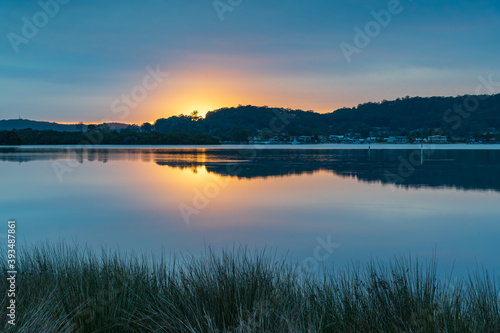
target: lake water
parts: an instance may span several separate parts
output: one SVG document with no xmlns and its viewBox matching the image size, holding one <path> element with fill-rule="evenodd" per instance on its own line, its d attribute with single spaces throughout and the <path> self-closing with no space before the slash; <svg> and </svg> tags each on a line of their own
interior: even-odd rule
<svg viewBox="0 0 500 333">
<path fill-rule="evenodd" d="M 370 151 L 366 146 L 317 145 L 311 146 L 136 147 L 132 148 L 114 147 L 83 148 L 59 147 L 0 147 L 0 220 L 16 219 L 21 246 L 48 239 L 83 242 L 95 247 L 106 246 L 123 250 L 182 252 L 201 254 L 207 244 L 218 248 L 244 245 L 251 249 L 270 249 L 312 271 L 321 265 L 342 266 L 351 262 L 365 262 L 372 258 L 391 259 L 396 255 L 417 255 L 422 258 L 431 257 L 435 249 L 442 270 L 463 273 L 479 264 L 496 271 L 500 270 L 500 150 L 499 146 L 442 145 L 425 147 L 422 157 L 419 146 L 403 145 L 394 146 L 374 145 Z"/>
</svg>

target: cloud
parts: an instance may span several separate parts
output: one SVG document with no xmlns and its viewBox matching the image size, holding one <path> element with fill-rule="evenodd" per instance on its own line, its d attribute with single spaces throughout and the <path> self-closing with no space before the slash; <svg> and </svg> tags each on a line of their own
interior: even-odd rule
<svg viewBox="0 0 500 333">
<path fill-rule="evenodd" d="M 13 51 L 7 38 L 0 38 L 1 104 L 7 106 L 2 117 L 17 117 L 20 112 L 24 117 L 57 120 L 62 116 L 65 120 L 98 119 L 109 109 L 110 101 L 137 84 L 142 78 L 146 67 L 159 65 L 173 74 L 164 87 L 151 94 L 138 110 L 132 121 L 184 112 L 193 104 L 225 106 L 235 103 L 279 105 L 324 111 L 373 99 L 377 100 L 402 95 L 462 94 L 477 76 L 487 74 L 497 69 L 498 39 L 499 5 L 492 1 L 402 1 L 405 10 L 397 17 L 348 65 L 338 45 L 343 41 L 353 41 L 355 26 L 363 27 L 372 17 L 369 11 L 387 8 L 387 1 L 272 1 L 257 0 L 244 1 L 221 22 L 211 3 L 192 0 L 174 1 L 149 0 L 141 3 L 130 0 L 114 3 L 93 1 L 71 1 L 26 44 L 21 45 L 19 54 Z M 9 0 L 0 3 L 0 36 L 6 36 L 10 31 L 21 32 L 23 15 L 29 18 L 40 9 L 36 2 L 21 2 Z"/>
</svg>

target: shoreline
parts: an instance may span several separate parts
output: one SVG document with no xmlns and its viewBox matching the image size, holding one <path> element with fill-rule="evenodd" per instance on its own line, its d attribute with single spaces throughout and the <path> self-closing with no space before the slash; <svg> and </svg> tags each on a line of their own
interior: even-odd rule
<svg viewBox="0 0 500 333">
<path fill-rule="evenodd" d="M 209 145 L 116 145 L 0 145 L 0 153 L 5 149 L 52 149 L 56 148 L 61 149 L 162 149 L 166 148 L 171 149 L 184 149 L 189 148 L 198 149 L 254 149 L 258 150 L 265 149 L 355 149 L 363 150 L 390 149 L 421 149 L 420 143 L 410 144 L 398 144 L 378 143 L 369 145 L 367 144 L 346 144 L 324 143 L 317 144 L 299 144 L 295 145 L 291 144 L 231 144 Z M 456 143 L 444 143 L 442 144 L 424 144 L 424 150 L 432 149 L 441 150 L 453 149 L 482 150 L 500 150 L 500 144 L 478 144 Z"/>
</svg>

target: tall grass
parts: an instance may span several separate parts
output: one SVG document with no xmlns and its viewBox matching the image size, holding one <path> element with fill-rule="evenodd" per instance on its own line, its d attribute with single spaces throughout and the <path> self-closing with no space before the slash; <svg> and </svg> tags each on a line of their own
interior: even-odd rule
<svg viewBox="0 0 500 333">
<path fill-rule="evenodd" d="M 218 253 L 209 249 L 204 257 L 189 256 L 174 258 L 163 256 L 123 254 L 112 250 L 103 250 L 99 253 L 74 245 L 46 243 L 21 251 L 18 267 L 16 328 L 7 325 L 5 313 L 0 318 L 0 330 L 7 332 L 251 332 L 500 332 L 499 291 L 494 278 L 483 270 L 458 279 L 452 284 L 438 279 L 436 272 L 436 259 L 425 264 L 409 258 L 397 259 L 389 263 L 374 262 L 325 273 L 319 277 L 303 275 L 286 262 L 264 252 L 255 253 L 242 249 Z M 8 299 L 4 292 L 1 308 L 6 310 Z M 4 284 L 7 277 L 5 269 L 1 273 Z"/>
</svg>

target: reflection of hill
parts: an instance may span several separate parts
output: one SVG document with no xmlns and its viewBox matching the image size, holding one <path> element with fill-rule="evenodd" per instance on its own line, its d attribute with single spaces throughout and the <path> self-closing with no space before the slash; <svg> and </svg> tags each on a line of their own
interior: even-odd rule
<svg viewBox="0 0 500 333">
<path fill-rule="evenodd" d="M 210 172 L 221 175 L 248 178 L 276 176 L 280 177 L 308 173 L 323 170 L 331 171 L 336 174 L 345 177 L 352 177 L 361 181 L 400 185 L 406 187 L 450 187 L 468 190 L 491 190 L 500 191 L 500 150 L 437 150 L 425 152 L 423 170 L 420 169 L 420 152 L 410 150 L 374 150 L 370 152 L 363 150 L 259 150 L 256 156 L 252 159 L 230 151 L 214 152 L 219 158 L 239 160 L 243 157 L 247 160 L 233 163 L 212 161 L 208 156 L 212 153 L 207 151 L 207 162 L 197 162 L 184 163 L 180 161 L 156 161 L 160 165 L 167 165 L 173 167 L 194 167 L 202 165 Z"/>
<path fill-rule="evenodd" d="M 322 170 L 330 171 L 343 177 L 352 177 L 360 181 L 400 185 L 406 187 L 450 187 L 468 190 L 489 190 L 500 191 L 500 150 L 427 150 L 425 154 L 423 170 L 420 170 L 420 152 L 413 150 L 395 150 L 383 149 L 370 151 L 358 149 L 267 149 L 255 150 L 178 148 L 174 149 L 156 148 L 130 149 L 116 148 L 97 149 L 39 148 L 0 148 L 0 161 L 17 162 L 75 160 L 79 162 L 135 161 L 154 162 L 159 165 L 180 168 L 189 168 L 195 171 L 197 167 L 204 166 L 208 172 L 224 176 L 234 176 L 240 178 L 249 178 L 281 177 L 311 173 Z"/>
</svg>

